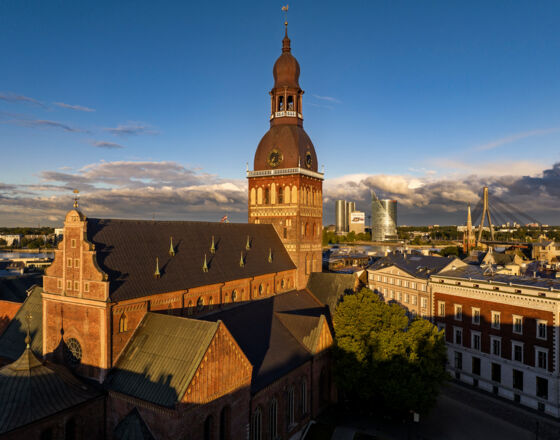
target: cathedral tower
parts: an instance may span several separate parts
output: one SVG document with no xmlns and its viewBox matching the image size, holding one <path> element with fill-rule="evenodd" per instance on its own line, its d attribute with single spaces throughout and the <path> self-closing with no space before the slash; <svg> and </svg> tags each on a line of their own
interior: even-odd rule
<svg viewBox="0 0 560 440">
<path fill-rule="evenodd" d="M 286 28 L 281 54 L 275 63 L 273 68 L 274 86 L 271 91 L 270 128 L 260 141 L 254 159 L 254 171 L 247 171 L 249 195 L 249 223 L 267 223 L 273 225 L 297 267 L 296 288 L 304 288 L 310 273 L 322 271 L 322 191 L 323 173 L 318 172 L 317 157 L 313 144 L 303 128 L 302 103 L 303 90 L 299 86 L 300 65 L 291 53 L 290 41 Z"/>
</svg>

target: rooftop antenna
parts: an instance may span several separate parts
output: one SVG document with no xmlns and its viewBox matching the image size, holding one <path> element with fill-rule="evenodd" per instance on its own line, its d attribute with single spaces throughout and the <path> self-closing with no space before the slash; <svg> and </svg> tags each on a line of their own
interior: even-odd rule
<svg viewBox="0 0 560 440">
<path fill-rule="evenodd" d="M 74 199 L 73 206 L 76 210 L 77 209 L 79 205 L 78 201 L 79 199 L 79 191 L 78 189 L 74 189 L 73 191 L 74 195 Z"/>
</svg>

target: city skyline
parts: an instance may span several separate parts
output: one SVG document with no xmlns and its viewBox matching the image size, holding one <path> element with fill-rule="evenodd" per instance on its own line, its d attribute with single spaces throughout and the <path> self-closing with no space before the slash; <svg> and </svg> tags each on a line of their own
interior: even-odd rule
<svg viewBox="0 0 560 440">
<path fill-rule="evenodd" d="M 1 7 L 5 58 L 13 60 L 3 70 L 0 91 L 0 135 L 4 165 L 0 186 L 0 226 L 60 224 L 72 201 L 71 189 L 80 188 L 84 212 L 90 216 L 218 221 L 226 213 L 232 221 L 247 221 L 246 161 L 252 169 L 252 154 L 268 125 L 268 92 L 272 86 L 271 63 L 280 52 L 283 33 L 281 4 L 242 4 L 152 5 L 144 2 L 84 7 L 62 2 L 55 6 L 31 2 Z M 371 190 L 399 201 L 399 222 L 410 224 L 462 224 L 466 218 L 466 203 L 473 203 L 485 183 L 504 200 L 522 205 L 543 223 L 557 223 L 560 197 L 560 125 L 557 104 L 560 97 L 560 37 L 554 32 L 560 7 L 553 2 L 540 3 L 538 8 L 529 2 L 458 5 L 356 2 L 342 9 L 333 2 L 290 4 L 289 18 L 293 52 L 302 65 L 303 108 L 305 127 L 316 147 L 320 165 L 325 165 L 324 224 L 334 223 L 334 201 L 339 198 L 356 201 L 358 209 L 369 211 Z"/>
</svg>

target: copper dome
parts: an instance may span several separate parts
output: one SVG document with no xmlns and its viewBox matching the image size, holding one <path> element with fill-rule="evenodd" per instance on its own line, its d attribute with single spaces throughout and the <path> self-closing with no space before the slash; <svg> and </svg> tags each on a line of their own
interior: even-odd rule
<svg viewBox="0 0 560 440">
<path fill-rule="evenodd" d="M 315 150 L 310 138 L 301 126 L 295 125 L 286 125 L 275 125 L 270 128 L 268 132 L 264 135 L 259 144 L 254 159 L 254 170 L 262 170 L 291 168 L 295 168 L 299 166 L 317 172 L 317 158 Z M 269 159 L 272 151 L 280 153 L 281 160 L 276 166 L 272 166 Z"/>
<path fill-rule="evenodd" d="M 274 87 L 288 87 L 299 88 L 299 83 L 300 67 L 298 62 L 295 57 L 291 54 L 290 43 L 287 33 L 283 40 L 283 44 L 282 53 L 275 63 L 273 69 L 274 83 Z"/>
</svg>

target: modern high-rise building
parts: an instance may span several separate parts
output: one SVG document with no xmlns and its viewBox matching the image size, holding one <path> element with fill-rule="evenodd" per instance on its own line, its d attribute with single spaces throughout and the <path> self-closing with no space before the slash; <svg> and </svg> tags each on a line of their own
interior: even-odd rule
<svg viewBox="0 0 560 440">
<path fill-rule="evenodd" d="M 374 192 L 372 195 L 372 216 L 371 220 L 372 234 L 372 241 L 380 241 L 397 240 L 397 201 L 388 199 L 379 200 Z"/>
<path fill-rule="evenodd" d="M 356 211 L 356 206 L 355 202 L 351 202 L 343 200 L 337 200 L 335 203 L 335 218 L 336 234 L 344 234 L 350 232 L 351 217 L 352 213 Z"/>
</svg>

